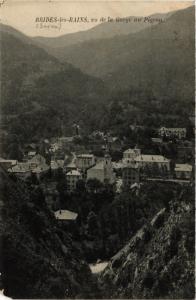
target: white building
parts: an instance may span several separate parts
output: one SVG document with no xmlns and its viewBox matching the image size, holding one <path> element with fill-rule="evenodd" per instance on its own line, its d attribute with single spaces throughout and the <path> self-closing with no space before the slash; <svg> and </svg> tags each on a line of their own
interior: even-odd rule
<svg viewBox="0 0 196 300">
<path fill-rule="evenodd" d="M 160 136 L 173 137 L 175 137 L 181 139 L 186 137 L 186 128 L 171 128 L 161 127 L 158 131 Z"/>
<path fill-rule="evenodd" d="M 149 166 L 155 164 L 160 168 L 165 166 L 168 172 L 169 170 L 170 172 L 170 160 L 166 158 L 161 155 L 149 155 L 143 154 L 141 155 L 140 155 L 135 158 L 135 162 L 137 162 L 140 167 Z"/>
<path fill-rule="evenodd" d="M 38 154 L 36 155 L 26 163 L 30 165 L 30 169 L 32 170 L 32 174 L 33 173 L 38 177 L 36 178 L 40 179 L 40 177 L 47 173 L 49 169 L 49 167 L 46 163 L 46 160 L 42 155 Z"/>
<path fill-rule="evenodd" d="M 35 167 L 37 168 L 32 169 L 32 174 L 35 174 L 38 179 L 39 179 L 49 171 L 49 166 L 46 164 L 42 164 L 42 165 Z"/>
<path fill-rule="evenodd" d="M 32 170 L 43 165 L 46 165 L 46 160 L 42 155 L 38 154 L 36 155 L 32 158 L 29 160 L 28 159 L 28 164 L 29 164 Z"/>
<path fill-rule="evenodd" d="M 187 180 L 191 179 L 192 175 L 192 169 L 193 171 L 192 165 L 186 164 L 176 164 L 175 167 L 175 174 L 177 179 L 187 179 Z"/>
<path fill-rule="evenodd" d="M 6 168 L 6 170 L 15 166 L 18 162 L 17 160 L 11 160 L 7 159 L 9 160 L 1 158 L 0 159 L 0 166 L 2 166 L 5 170 Z"/>
<path fill-rule="evenodd" d="M 96 179 L 103 183 L 106 182 L 110 183 L 111 184 L 115 182 L 115 174 L 113 171 L 112 165 L 111 158 L 109 155 L 105 155 L 104 159 L 91 168 L 87 170 L 87 180 L 90 179 Z"/>
<path fill-rule="evenodd" d="M 72 170 L 70 171 L 66 174 L 67 186 L 68 191 L 72 192 L 73 191 L 76 189 L 77 183 L 78 181 L 82 179 L 82 174 L 77 170 Z"/>
<path fill-rule="evenodd" d="M 18 162 L 18 164 L 8 169 L 8 171 L 10 174 L 14 174 L 15 175 L 21 179 L 25 180 L 26 179 L 31 176 L 31 172 L 32 172 L 31 168 L 29 164 L 25 162 Z"/>
<path fill-rule="evenodd" d="M 130 188 L 132 184 L 141 182 L 140 181 L 140 168 L 139 164 L 134 161 L 130 162 L 128 162 L 123 164 L 122 175 L 123 186 L 125 187 L 129 187 Z"/>
<path fill-rule="evenodd" d="M 64 160 L 51 160 L 50 165 L 50 166 L 52 173 L 54 173 L 58 172 L 59 169 L 63 169 L 64 165 Z"/>
<path fill-rule="evenodd" d="M 29 159 L 31 159 L 36 155 L 36 151 L 29 151 L 27 155 L 28 160 Z"/>
<path fill-rule="evenodd" d="M 141 154 L 141 150 L 136 148 L 132 149 L 127 149 L 127 150 L 123 152 L 123 163 L 128 163 L 126 162 L 132 161 L 138 156 Z"/>
<path fill-rule="evenodd" d="M 95 156 L 92 154 L 79 154 L 81 155 L 77 155 L 75 163 L 77 168 L 83 171 L 84 170 L 85 170 L 93 166 L 94 164 L 95 166 Z"/>
<path fill-rule="evenodd" d="M 59 210 L 54 213 L 55 214 L 55 218 L 58 220 L 67 221 L 75 221 L 77 219 L 78 215 L 78 214 L 68 210 Z"/>
</svg>

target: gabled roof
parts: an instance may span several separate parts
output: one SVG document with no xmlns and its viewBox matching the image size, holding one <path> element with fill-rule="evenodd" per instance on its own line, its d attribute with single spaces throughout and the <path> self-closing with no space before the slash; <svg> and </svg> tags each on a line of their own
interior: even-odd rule
<svg viewBox="0 0 196 300">
<path fill-rule="evenodd" d="M 41 164 L 41 165 L 37 167 L 32 170 L 32 173 L 41 173 L 46 171 L 49 170 L 49 166 L 46 164 Z"/>
<path fill-rule="evenodd" d="M 76 168 L 76 166 L 75 162 L 71 162 L 65 166 L 67 167 L 65 168 Z"/>
<path fill-rule="evenodd" d="M 30 163 L 37 163 L 38 162 L 39 163 L 44 160 L 45 162 L 45 159 L 42 155 L 38 154 L 37 153 L 34 157 L 29 160 Z"/>
<path fill-rule="evenodd" d="M 133 149 L 128 149 L 123 152 L 125 153 L 134 153 L 142 150 L 135 148 Z"/>
<path fill-rule="evenodd" d="M 136 162 L 143 162 L 141 161 L 148 162 L 169 162 L 169 160 L 161 155 L 149 155 L 141 154 L 143 155 L 138 155 L 135 159 Z"/>
<path fill-rule="evenodd" d="M 78 215 L 78 214 L 68 210 L 59 210 L 54 213 L 56 218 L 56 219 L 63 220 L 76 220 L 76 219 Z"/>
<path fill-rule="evenodd" d="M 186 131 L 186 128 L 170 128 L 166 127 L 162 127 L 158 130 L 167 130 L 176 131 L 174 130 Z"/>
<path fill-rule="evenodd" d="M 162 143 L 162 139 L 160 138 L 151 138 L 152 141 L 156 143 Z"/>
<path fill-rule="evenodd" d="M 186 164 L 176 164 L 175 167 L 175 171 L 184 172 L 192 172 L 192 165 Z"/>
<path fill-rule="evenodd" d="M 104 169 L 104 163 L 105 162 L 101 161 L 100 162 L 96 164 L 96 165 L 91 168 L 88 169 L 91 170 L 93 169 L 94 170 L 99 170 Z"/>
<path fill-rule="evenodd" d="M 92 154 L 81 154 L 77 155 L 77 158 L 94 158 L 94 155 Z"/>
<path fill-rule="evenodd" d="M 0 163 L 11 163 L 12 165 L 16 165 L 18 161 L 17 160 L 13 160 L 7 159 L 9 160 L 1 158 L 0 159 Z"/>
<path fill-rule="evenodd" d="M 31 171 L 29 163 L 25 162 L 23 162 L 25 163 L 21 162 L 17 164 L 16 165 L 9 169 L 8 168 L 8 172 L 13 173 L 23 173 Z"/>
<path fill-rule="evenodd" d="M 33 156 L 36 155 L 36 151 L 29 151 L 28 154 L 29 156 Z"/>
<path fill-rule="evenodd" d="M 50 166 L 52 167 L 50 168 L 54 170 L 59 168 L 59 167 L 56 161 L 51 161 Z"/>
<path fill-rule="evenodd" d="M 73 136 L 69 137 L 60 137 L 59 140 L 61 141 L 68 142 L 72 142 L 74 138 Z"/>
<path fill-rule="evenodd" d="M 66 175 L 67 176 L 81 176 L 81 173 L 77 170 L 73 170 L 69 171 Z"/>
</svg>

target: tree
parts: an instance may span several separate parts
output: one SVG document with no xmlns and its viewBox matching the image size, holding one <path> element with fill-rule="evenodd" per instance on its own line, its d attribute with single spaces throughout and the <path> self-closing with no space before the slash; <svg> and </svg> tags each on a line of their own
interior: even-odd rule
<svg viewBox="0 0 196 300">
<path fill-rule="evenodd" d="M 95 178 L 91 178 L 93 179 L 89 179 L 87 182 L 87 187 L 89 191 L 90 189 L 90 192 L 96 193 L 101 189 L 103 188 L 103 183 L 97 179 Z"/>
<path fill-rule="evenodd" d="M 100 232 L 99 227 L 97 215 L 92 211 L 90 211 L 87 218 L 88 230 L 88 232 L 92 237 L 93 235 L 96 239 L 98 235 L 99 237 Z"/>
<path fill-rule="evenodd" d="M 13 143 L 9 146 L 8 151 L 9 154 L 8 155 L 10 159 L 17 159 L 15 160 L 21 161 L 23 157 L 23 154 L 18 144 L 19 143 Z"/>
<path fill-rule="evenodd" d="M 76 191 L 80 192 L 84 192 L 86 190 L 85 185 L 85 181 L 81 179 L 77 181 L 76 186 Z"/>
</svg>

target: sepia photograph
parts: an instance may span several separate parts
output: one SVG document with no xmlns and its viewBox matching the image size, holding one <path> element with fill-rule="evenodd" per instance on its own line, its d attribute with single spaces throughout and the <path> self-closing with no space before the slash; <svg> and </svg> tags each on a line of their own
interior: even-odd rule
<svg viewBox="0 0 196 300">
<path fill-rule="evenodd" d="M 83 0 L 76 1 L 46 0 L 0 0 L 0 201 L 0 298 L 10 299 L 195 299 L 195 2 L 174 0 L 105 1 Z"/>
</svg>

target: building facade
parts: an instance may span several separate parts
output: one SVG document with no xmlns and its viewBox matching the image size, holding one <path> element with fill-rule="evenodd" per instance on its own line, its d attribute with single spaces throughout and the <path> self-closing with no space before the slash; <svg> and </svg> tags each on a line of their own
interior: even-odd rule
<svg viewBox="0 0 196 300">
<path fill-rule="evenodd" d="M 137 164 L 138 162 L 139 167 L 151 166 L 155 165 L 159 168 L 163 168 L 162 167 L 166 168 L 167 171 L 170 171 L 170 160 L 161 155 L 149 155 L 143 154 L 138 156 L 134 159 Z"/>
<path fill-rule="evenodd" d="M 91 168 L 87 170 L 87 180 L 90 179 L 96 179 L 103 183 L 107 182 L 111 184 L 113 184 L 115 181 L 115 174 L 113 171 L 112 165 L 111 158 L 109 155 L 105 155 L 104 159 Z"/>
<path fill-rule="evenodd" d="M 163 137 L 163 136 L 170 137 L 175 137 L 181 139 L 186 137 L 186 128 L 171 128 L 161 127 L 158 131 L 159 135 Z"/>
<path fill-rule="evenodd" d="M 16 175 L 17 177 L 23 180 L 24 180 L 31 176 L 32 172 L 31 168 L 29 164 L 25 162 L 18 162 L 18 164 L 8 169 L 8 173 Z"/>
<path fill-rule="evenodd" d="M 5 170 L 9 170 L 7 169 L 14 167 L 16 164 L 17 166 L 18 161 L 16 160 L 9 160 L 1 158 L 0 159 L 0 166 L 2 166 Z"/>
<path fill-rule="evenodd" d="M 79 154 L 81 155 L 77 155 L 75 163 L 77 168 L 83 171 L 84 170 L 85 170 L 95 165 L 95 156 L 92 154 Z"/>
<path fill-rule="evenodd" d="M 129 163 L 125 163 L 123 168 L 122 171 L 122 176 L 123 186 L 126 187 L 130 188 L 134 183 L 139 183 L 140 181 L 140 172 L 139 165 L 137 163 L 133 162 Z"/>
<path fill-rule="evenodd" d="M 73 170 L 69 171 L 66 175 L 67 186 L 67 190 L 70 192 L 74 192 L 72 191 L 76 190 L 77 184 L 78 181 L 82 179 L 82 174 L 77 170 Z"/>
<path fill-rule="evenodd" d="M 192 176 L 192 169 L 193 171 L 192 165 L 186 164 L 176 164 L 175 169 L 175 175 L 177 179 L 181 179 L 190 180 Z"/>
<path fill-rule="evenodd" d="M 127 150 L 123 152 L 123 162 L 125 163 L 129 163 L 129 161 L 133 161 L 135 158 L 141 154 L 141 150 L 136 148 L 132 149 L 127 149 Z"/>
</svg>

